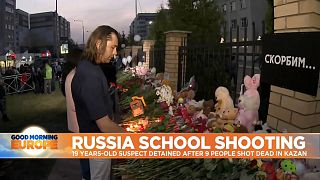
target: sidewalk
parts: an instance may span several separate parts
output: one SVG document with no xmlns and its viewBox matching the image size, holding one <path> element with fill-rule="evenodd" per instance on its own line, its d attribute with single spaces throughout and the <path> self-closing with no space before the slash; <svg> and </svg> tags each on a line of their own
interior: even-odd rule
<svg viewBox="0 0 320 180">
<path fill-rule="evenodd" d="M 48 180 L 81 180 L 81 170 L 80 163 L 79 159 L 57 159 L 55 164 L 52 169 L 48 177 Z"/>
</svg>

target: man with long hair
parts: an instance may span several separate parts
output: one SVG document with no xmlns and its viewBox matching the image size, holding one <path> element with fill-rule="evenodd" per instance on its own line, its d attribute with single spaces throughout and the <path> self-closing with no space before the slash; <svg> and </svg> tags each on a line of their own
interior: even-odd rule
<svg viewBox="0 0 320 180">
<path fill-rule="evenodd" d="M 112 58 L 117 54 L 118 40 L 118 32 L 111 27 L 103 25 L 98 27 L 93 31 L 88 40 L 85 49 L 84 48 L 83 60 L 78 63 L 75 74 L 73 78 L 71 86 L 73 99 L 74 101 L 79 128 L 80 133 L 125 133 L 124 129 L 120 127 L 112 121 L 113 113 L 113 107 L 111 97 L 110 97 L 108 84 L 105 76 L 99 65 L 102 63 L 109 63 Z M 109 180 L 111 171 L 111 159 L 89 159 L 91 179 L 94 180 Z"/>
</svg>

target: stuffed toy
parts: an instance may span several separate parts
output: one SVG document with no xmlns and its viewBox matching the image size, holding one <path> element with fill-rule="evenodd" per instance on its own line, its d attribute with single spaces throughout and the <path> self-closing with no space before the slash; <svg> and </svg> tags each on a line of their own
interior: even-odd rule
<svg viewBox="0 0 320 180">
<path fill-rule="evenodd" d="M 213 100 L 208 100 L 210 101 L 204 101 L 203 104 L 203 113 L 208 117 L 211 111 L 213 110 L 214 104 Z"/>
<path fill-rule="evenodd" d="M 197 89 L 197 83 L 195 77 L 196 76 L 192 76 L 189 81 L 185 86 L 186 87 L 183 87 L 181 91 L 183 91 L 194 90 L 196 93 Z"/>
<path fill-rule="evenodd" d="M 224 110 L 222 115 L 221 118 L 221 119 L 223 123 L 223 130 L 224 132 L 233 133 L 235 131 L 234 122 L 235 118 L 236 118 L 238 113 L 238 109 L 236 108 L 231 108 Z"/>
<path fill-rule="evenodd" d="M 174 89 L 171 81 L 167 79 L 163 79 L 162 82 L 163 85 L 167 85 L 168 86 L 172 89 Z"/>
<path fill-rule="evenodd" d="M 191 105 L 189 105 L 188 107 L 187 105 L 187 110 L 188 114 L 192 116 L 193 115 L 197 112 L 197 110 L 195 106 Z"/>
<path fill-rule="evenodd" d="M 220 129 L 218 128 L 217 128 L 219 123 L 217 122 L 221 117 L 221 115 L 211 112 L 210 112 L 208 116 L 208 120 L 206 125 L 209 132 L 214 132 L 215 129 Z M 223 128 L 223 125 L 220 127 L 221 128 Z M 222 121 L 220 124 L 223 124 Z M 221 130 L 222 133 L 222 129 Z"/>
<path fill-rule="evenodd" d="M 298 180 L 298 176 L 296 175 L 297 171 L 297 167 L 296 166 L 292 160 L 281 160 L 280 163 L 280 168 L 278 168 L 276 174 L 277 180 Z"/>
<path fill-rule="evenodd" d="M 227 108 L 229 109 L 225 109 L 222 114 L 221 119 L 225 120 L 227 124 L 228 123 L 232 123 L 233 124 L 235 119 L 236 119 L 238 113 L 238 109 L 236 108 Z"/>
<path fill-rule="evenodd" d="M 302 180 L 319 180 L 320 178 L 320 159 L 307 159 L 307 165 L 310 169 L 310 172 L 305 173 L 301 179 Z"/>
<path fill-rule="evenodd" d="M 306 160 L 302 159 L 296 159 L 295 158 L 294 163 L 296 166 L 296 175 L 300 177 L 302 177 L 306 172 Z"/>
<path fill-rule="evenodd" d="M 255 101 L 254 107 L 257 109 L 259 109 L 260 103 L 260 96 L 258 91 L 257 90 L 260 85 L 260 74 L 255 74 L 252 78 L 249 76 L 245 76 L 244 81 L 244 83 L 246 90 L 243 94 L 244 96 L 249 97 L 255 98 L 254 99 L 254 103 Z M 241 94 L 243 93 L 241 92 L 240 92 Z M 243 89 L 242 90 L 243 92 Z"/>
<path fill-rule="evenodd" d="M 247 90 L 243 93 L 242 89 L 240 93 L 241 94 L 238 101 L 239 114 L 237 118 L 236 119 L 236 123 L 240 124 L 244 126 L 248 129 L 248 132 L 252 132 L 254 129 L 254 124 L 259 121 L 258 114 L 258 112 L 260 104 L 260 97 L 258 92 L 257 89 L 259 85 L 260 81 L 260 76 L 261 75 L 257 74 L 252 77 L 251 79 L 248 75 L 244 79 L 244 84 Z"/>
<path fill-rule="evenodd" d="M 207 122 L 207 117 L 201 112 L 203 111 L 198 111 L 193 115 L 192 120 L 192 122 L 195 126 L 195 131 L 199 133 L 201 133 L 205 132 L 206 128 L 207 130 L 206 126 Z"/>
<path fill-rule="evenodd" d="M 217 103 L 215 105 L 215 112 L 219 114 L 223 114 L 221 113 L 226 109 L 230 108 L 234 108 L 234 106 L 232 98 L 230 96 L 228 89 L 224 87 L 221 86 L 217 88 L 215 92 L 215 95 Z"/>
<path fill-rule="evenodd" d="M 156 76 L 156 80 L 160 80 L 162 83 L 162 81 L 164 78 L 164 73 L 157 73 Z"/>
<path fill-rule="evenodd" d="M 220 114 L 210 112 L 208 116 L 208 120 L 207 127 L 210 128 L 215 129 L 217 128 L 222 130 L 225 129 L 228 133 L 229 131 L 234 132 L 234 128 L 230 127 L 234 125 L 234 120 L 237 116 L 238 110 L 235 108 L 228 108 Z"/>
<path fill-rule="evenodd" d="M 195 91 L 191 89 L 191 91 L 190 89 L 187 93 L 187 96 L 185 100 L 187 103 L 192 100 L 194 100 L 195 96 Z"/>
<path fill-rule="evenodd" d="M 188 94 L 188 91 L 184 91 L 186 90 L 182 91 L 181 91 L 174 94 L 175 95 L 174 98 L 175 100 L 179 100 L 180 98 L 183 99 L 183 103 L 184 103 L 186 98 L 187 98 Z"/>
<path fill-rule="evenodd" d="M 238 124 L 235 126 L 235 130 L 234 133 L 248 133 L 248 131 L 246 127 L 240 124 Z"/>
<path fill-rule="evenodd" d="M 235 132 L 235 128 L 237 128 L 232 124 L 226 123 L 228 124 L 224 124 L 223 131 L 223 132 L 230 133 L 234 133 Z"/>
</svg>

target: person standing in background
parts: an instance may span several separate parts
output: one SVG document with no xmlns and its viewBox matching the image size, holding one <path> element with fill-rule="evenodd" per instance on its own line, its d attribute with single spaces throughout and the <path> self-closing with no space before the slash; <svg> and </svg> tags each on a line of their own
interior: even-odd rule
<svg viewBox="0 0 320 180">
<path fill-rule="evenodd" d="M 0 74 L 0 111 L 2 120 L 6 122 L 10 120 L 9 119 L 7 115 L 6 106 L 6 97 L 5 86 L 3 78 L 1 72 Z"/>
<path fill-rule="evenodd" d="M 67 54 L 66 58 L 66 62 L 63 69 L 63 72 L 61 72 L 61 89 L 62 93 L 66 98 L 67 116 L 67 120 L 68 130 L 71 132 L 75 133 L 79 133 L 79 127 L 74 103 L 71 89 L 71 85 L 74 75 L 76 71 L 76 66 L 80 60 L 83 51 L 80 49 L 73 49 Z M 89 160 L 87 159 L 80 159 L 81 170 L 83 179 L 90 180 L 90 171 Z"/>
<path fill-rule="evenodd" d="M 53 73 L 52 68 L 49 64 L 48 62 L 45 63 L 44 72 L 45 70 L 44 77 L 44 93 L 49 93 L 50 95 L 51 91 L 51 86 L 52 76 L 53 78 L 52 73 Z"/>
</svg>

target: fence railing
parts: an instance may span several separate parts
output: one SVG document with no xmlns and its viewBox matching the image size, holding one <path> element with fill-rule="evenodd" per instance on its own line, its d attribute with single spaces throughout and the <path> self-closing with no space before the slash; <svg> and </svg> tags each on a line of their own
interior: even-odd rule
<svg viewBox="0 0 320 180">
<path fill-rule="evenodd" d="M 183 42 L 179 50 L 178 86 L 178 91 L 184 86 L 186 81 L 192 76 L 195 76 L 198 86 L 196 98 L 199 99 L 212 99 L 214 96 L 214 90 L 219 86 L 224 86 L 228 88 L 235 102 L 239 96 L 240 89 L 243 79 L 247 75 L 252 75 L 260 72 L 262 57 L 261 46 L 261 42 L 256 35 L 255 23 L 252 23 L 252 36 L 250 41 L 247 40 L 248 34 L 246 26 L 244 29 L 243 37 L 240 41 L 239 30 L 239 26 L 235 29 L 230 28 L 230 35 L 229 42 L 224 42 L 214 46 L 211 45 L 203 46 L 189 44 L 187 45 Z M 270 92 L 270 85 L 261 83 L 259 90 L 261 100 L 260 107 L 260 119 L 266 120 L 268 108 Z M 264 23 L 262 23 L 262 33 L 261 38 L 264 33 Z M 233 33 L 236 29 L 236 37 L 233 39 Z M 224 39 L 228 39 L 225 36 Z"/>
<path fill-rule="evenodd" d="M 14 94 L 29 91 L 33 91 L 34 89 L 33 84 L 32 86 L 32 81 L 31 77 L 32 77 L 30 73 L 25 73 L 23 74 L 7 76 L 4 76 L 3 78 L 6 94 Z"/>
<path fill-rule="evenodd" d="M 159 46 L 161 47 L 152 47 L 150 51 L 150 67 L 155 67 L 157 70 L 157 72 L 164 72 L 165 70 L 165 47 L 163 46 Z"/>
</svg>

